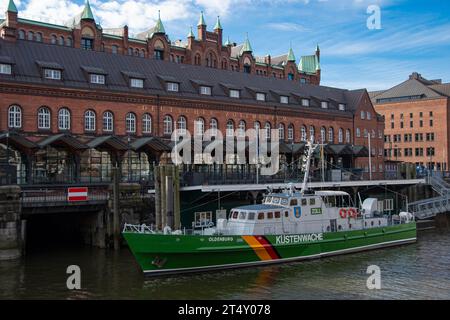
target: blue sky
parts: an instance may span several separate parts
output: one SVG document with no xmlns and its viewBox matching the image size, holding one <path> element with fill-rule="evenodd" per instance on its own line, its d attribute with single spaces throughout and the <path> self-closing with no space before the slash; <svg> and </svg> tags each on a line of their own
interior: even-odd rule
<svg viewBox="0 0 450 320">
<path fill-rule="evenodd" d="M 233 42 L 241 43 L 248 32 L 255 55 L 277 55 L 287 53 L 291 42 L 297 58 L 313 53 L 317 42 L 321 49 L 322 84 L 326 85 L 352 89 L 364 87 L 373 90 L 384 89 L 403 81 L 415 70 L 430 79 L 441 79 L 445 82 L 450 82 L 450 1 L 430 0 L 274 0 L 165 0 L 161 1 L 149 0 L 91 0 L 94 15 L 104 28 L 129 25 L 131 32 L 137 33 L 153 26 L 159 8 L 167 32 L 172 40 L 185 39 L 191 25 L 196 26 L 200 10 L 204 10 L 208 28 L 212 29 L 217 15 L 220 15 L 225 37 L 229 36 Z M 82 10 L 84 0 L 15 0 L 21 16 L 60 24 Z M 366 25 L 368 5 L 380 5 L 382 30 L 369 30 Z M 1 7 L 5 8 L 8 0 L 0 0 Z"/>
</svg>

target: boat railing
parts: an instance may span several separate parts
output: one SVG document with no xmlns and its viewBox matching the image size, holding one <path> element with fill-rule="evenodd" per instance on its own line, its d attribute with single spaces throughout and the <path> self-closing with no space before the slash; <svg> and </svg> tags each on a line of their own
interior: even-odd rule
<svg viewBox="0 0 450 320">
<path fill-rule="evenodd" d="M 139 225 L 129 224 L 125 223 L 123 228 L 123 232 L 127 232 L 144 233 L 155 234 L 156 232 L 153 227 L 153 225 L 149 226 L 148 226 L 144 224 Z"/>
</svg>

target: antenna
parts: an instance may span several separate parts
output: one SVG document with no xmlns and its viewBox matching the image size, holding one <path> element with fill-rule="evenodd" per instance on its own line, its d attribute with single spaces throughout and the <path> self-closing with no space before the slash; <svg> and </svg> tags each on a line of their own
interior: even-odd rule
<svg viewBox="0 0 450 320">
<path fill-rule="evenodd" d="M 306 147 L 307 151 L 306 158 L 306 163 L 304 162 L 302 167 L 303 167 L 305 173 L 301 191 L 301 193 L 303 196 L 306 190 L 307 190 L 307 186 L 309 177 L 310 166 L 312 157 L 315 149 L 316 149 L 318 145 L 314 145 L 312 138 L 311 140 L 307 142 Z"/>
</svg>

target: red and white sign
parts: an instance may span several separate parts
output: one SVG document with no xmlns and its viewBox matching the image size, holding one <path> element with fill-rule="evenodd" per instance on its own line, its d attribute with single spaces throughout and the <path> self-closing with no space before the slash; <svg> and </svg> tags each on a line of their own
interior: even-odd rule
<svg viewBox="0 0 450 320">
<path fill-rule="evenodd" d="M 88 199 L 88 188 L 86 187 L 71 187 L 73 188 L 68 188 L 68 201 L 70 202 L 83 201 L 87 201 Z"/>
</svg>

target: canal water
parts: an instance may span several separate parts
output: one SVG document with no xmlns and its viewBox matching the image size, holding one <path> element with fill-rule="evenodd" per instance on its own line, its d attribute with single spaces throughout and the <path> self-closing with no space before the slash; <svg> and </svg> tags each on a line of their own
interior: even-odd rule
<svg viewBox="0 0 450 320">
<path fill-rule="evenodd" d="M 142 275 L 130 252 L 125 248 L 118 252 L 82 247 L 48 248 L 30 249 L 27 256 L 19 261 L 0 262 L 0 299 L 174 299 L 450 299 L 450 231 L 433 230 L 420 233 L 417 244 L 362 253 L 283 265 L 163 278 L 147 279 Z M 66 287 L 66 269 L 70 265 L 78 265 L 81 269 L 81 290 L 69 291 Z M 366 286 L 367 268 L 371 265 L 378 265 L 381 270 L 381 290 L 368 290 Z"/>
</svg>

